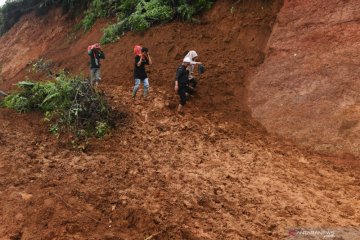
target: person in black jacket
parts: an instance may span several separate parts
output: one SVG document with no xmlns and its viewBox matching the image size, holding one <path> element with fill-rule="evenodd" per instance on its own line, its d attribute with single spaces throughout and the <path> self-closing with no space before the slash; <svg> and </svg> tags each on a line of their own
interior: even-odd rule
<svg viewBox="0 0 360 240">
<path fill-rule="evenodd" d="M 143 82 L 144 86 L 144 98 L 146 98 L 148 94 L 149 82 L 147 74 L 145 69 L 145 65 L 151 65 L 152 61 L 147 48 L 142 48 L 141 50 L 141 54 L 136 56 L 135 58 L 134 75 L 135 85 L 133 89 L 132 98 L 135 99 L 138 90 L 141 82 Z"/>
<path fill-rule="evenodd" d="M 100 68 L 101 64 L 100 63 L 100 59 L 105 59 L 105 56 L 101 48 L 100 44 L 97 43 L 89 47 L 88 52 L 88 54 L 90 58 L 90 82 L 92 86 L 97 85 L 100 81 L 101 80 L 100 73 Z"/>
<path fill-rule="evenodd" d="M 175 92 L 177 92 L 180 98 L 180 102 L 177 109 L 177 113 L 180 113 L 187 100 L 187 95 L 192 92 L 191 91 L 190 87 L 188 85 L 188 73 L 187 68 L 192 62 L 190 58 L 186 57 L 185 57 L 181 66 L 177 68 L 175 83 Z"/>
</svg>

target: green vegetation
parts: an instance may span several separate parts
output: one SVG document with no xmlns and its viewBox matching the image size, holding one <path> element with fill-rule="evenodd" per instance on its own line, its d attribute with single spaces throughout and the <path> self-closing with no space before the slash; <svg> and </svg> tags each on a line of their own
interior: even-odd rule
<svg viewBox="0 0 360 240">
<path fill-rule="evenodd" d="M 215 0 L 195 0 L 191 1 L 187 0 L 118 0 L 120 1 L 108 0 L 7 0 L 6 4 L 0 9 L 0 36 L 8 30 L 19 20 L 22 15 L 30 11 L 35 10 L 40 15 L 47 13 L 51 7 L 57 6 L 61 6 L 64 13 L 68 13 L 70 17 L 80 13 L 84 13 L 84 17 L 81 23 L 82 28 L 86 31 L 90 29 L 97 19 L 103 17 L 117 17 L 117 22 L 109 26 L 104 31 L 104 35 L 101 40 L 102 44 L 113 42 L 126 31 L 144 31 L 153 25 L 170 21 L 174 19 L 180 19 L 186 21 L 194 21 L 197 14 L 204 10 L 209 9 Z"/>
<path fill-rule="evenodd" d="M 25 81 L 18 83 L 19 91 L 13 93 L 6 97 L 0 104 L 4 107 L 14 109 L 20 112 L 39 111 L 44 113 L 44 119 L 50 123 L 49 131 L 54 134 L 69 133 L 73 135 L 76 139 L 81 140 L 91 136 L 102 137 L 108 133 L 111 129 L 115 127 L 115 112 L 110 108 L 105 99 L 103 94 L 98 92 L 85 80 L 79 77 L 74 77 L 68 76 L 62 73 L 57 77 L 55 82 L 39 82 Z"/>
<path fill-rule="evenodd" d="M 118 22 L 114 24 L 109 26 L 104 30 L 104 34 L 101 40 L 101 43 L 104 44 L 115 41 L 122 34 L 127 31 L 143 31 L 149 28 L 152 24 L 170 21 L 173 17 L 174 13 L 172 8 L 168 5 L 164 4 L 162 0 L 150 0 L 147 2 L 143 0 L 138 1 L 124 1 L 125 5 L 120 4 L 119 9 L 122 10 L 118 15 Z M 130 10 L 132 11 L 125 12 L 124 9 Z"/>
<path fill-rule="evenodd" d="M 178 1 L 170 0 L 125 0 L 118 3 L 119 5 L 115 8 L 118 10 L 117 15 L 117 22 L 109 26 L 104 30 L 104 34 L 101 40 L 101 44 L 105 44 L 116 41 L 119 37 L 127 31 L 136 31 L 140 32 L 145 30 L 155 24 L 167 22 L 176 18 L 179 18 L 186 21 L 193 21 L 195 15 L 206 9 L 209 9 L 214 1 L 212 0 L 200 0 L 188 1 L 182 0 Z"/>
</svg>

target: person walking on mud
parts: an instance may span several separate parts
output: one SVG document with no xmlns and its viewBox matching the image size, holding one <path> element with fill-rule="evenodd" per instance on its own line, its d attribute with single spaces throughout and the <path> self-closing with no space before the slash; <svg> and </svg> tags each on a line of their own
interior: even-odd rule
<svg viewBox="0 0 360 240">
<path fill-rule="evenodd" d="M 195 89 L 197 85 L 197 81 L 194 76 L 194 69 L 196 64 L 202 65 L 201 64 L 203 63 L 199 62 L 196 62 L 198 55 L 196 51 L 192 50 L 190 52 L 189 50 L 185 56 L 185 58 L 189 58 L 190 59 L 192 63 L 187 67 L 188 73 L 188 85 L 192 90 L 196 90 Z"/>
<path fill-rule="evenodd" d="M 97 86 L 100 81 L 101 81 L 100 70 L 101 62 L 100 64 L 100 59 L 105 59 L 105 55 L 101 48 L 100 44 L 98 43 L 91 45 L 88 48 L 88 54 L 90 58 L 90 82 L 92 86 Z"/>
<path fill-rule="evenodd" d="M 188 86 L 188 74 L 187 67 L 192 63 L 193 63 L 189 57 L 185 57 L 181 66 L 179 66 L 176 73 L 175 86 L 175 92 L 179 95 L 180 99 L 180 102 L 177 109 L 177 114 L 183 113 L 182 112 L 183 107 L 186 103 L 188 94 L 190 94 L 194 91 Z"/>
<path fill-rule="evenodd" d="M 138 90 L 141 82 L 143 83 L 144 87 L 144 98 L 146 98 L 148 94 L 149 84 L 149 80 L 145 69 L 145 65 L 151 65 L 152 61 L 147 48 L 144 47 L 140 49 L 135 47 L 134 51 L 136 55 L 135 58 L 134 75 L 135 85 L 133 89 L 132 98 L 135 99 Z"/>
</svg>

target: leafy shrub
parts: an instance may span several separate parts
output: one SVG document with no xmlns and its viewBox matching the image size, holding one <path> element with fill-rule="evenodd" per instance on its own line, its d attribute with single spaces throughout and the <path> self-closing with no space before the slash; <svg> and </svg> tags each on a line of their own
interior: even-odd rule
<svg viewBox="0 0 360 240">
<path fill-rule="evenodd" d="M 146 20 L 144 16 L 140 14 L 136 14 L 136 13 L 130 16 L 127 21 L 127 26 L 130 28 L 125 30 L 131 30 L 138 31 L 140 32 L 145 30 L 149 28 L 150 27 L 150 23 Z"/>
<path fill-rule="evenodd" d="M 136 7 L 139 2 L 139 0 L 124 0 L 122 1 L 121 1 L 119 6 L 117 6 L 117 10 L 118 17 L 120 20 L 123 19 L 128 16 L 135 12 Z"/>
<path fill-rule="evenodd" d="M 134 31 L 141 32 L 147 30 L 152 24 L 170 21 L 174 16 L 174 12 L 171 6 L 164 4 L 164 2 L 160 0 L 151 0 L 147 1 L 143 0 L 129 0 L 122 2 L 118 9 L 121 11 L 118 15 L 118 19 L 119 21 L 115 24 L 113 24 L 104 29 L 104 34 L 101 40 L 101 44 L 105 44 L 116 41 L 120 35 L 124 34 L 127 31 Z"/>
<path fill-rule="evenodd" d="M 190 5 L 185 3 L 185 4 L 180 5 L 177 9 L 178 14 L 179 14 L 182 19 L 188 21 L 192 20 L 193 16 L 194 15 L 196 11 L 194 7 Z"/>
<path fill-rule="evenodd" d="M 108 26 L 108 27 L 104 29 L 104 34 L 101 39 L 100 42 L 101 44 L 105 44 L 113 42 L 115 42 L 119 37 L 127 28 L 126 23 L 127 25 L 127 21 L 126 20 L 119 22 Z"/>
<path fill-rule="evenodd" d="M 92 0 L 89 9 L 85 11 L 85 14 L 81 24 L 84 30 L 87 31 L 91 29 L 97 18 L 102 17 L 107 17 L 112 15 L 115 14 L 116 10 L 115 4 L 111 1 L 93 0 Z"/>
<path fill-rule="evenodd" d="M 85 15 L 82 21 L 81 20 L 81 24 L 84 30 L 86 31 L 90 30 L 93 25 L 98 17 L 96 13 L 92 11 L 89 11 L 89 10 L 85 12 Z"/>
<path fill-rule="evenodd" d="M 140 1 L 136 8 L 136 12 L 135 13 L 139 15 L 143 15 L 145 19 L 146 19 L 150 22 L 162 22 L 171 20 L 173 16 L 173 11 L 170 5 L 164 5 L 162 1 L 157 0 L 153 0 L 147 1 L 141 0 L 143 1 Z"/>
<path fill-rule="evenodd" d="M 31 10 L 38 9 L 39 13 L 44 14 L 53 6 L 61 5 L 64 12 L 73 15 L 80 12 L 84 12 L 84 17 L 81 23 L 82 28 L 86 31 L 90 29 L 98 18 L 102 17 L 117 16 L 117 23 L 108 26 L 104 31 L 104 35 L 101 41 L 103 44 L 115 41 L 126 31 L 143 31 L 155 24 L 166 22 L 178 18 L 187 21 L 194 21 L 197 14 L 204 10 L 209 9 L 215 0 L 194 0 L 192 1 L 186 0 L 98 0 L 14 0 L 6 3 L 0 10 L 0 34 L 2 34 L 10 28 L 13 24 L 17 22 L 22 15 Z"/>
<path fill-rule="evenodd" d="M 40 111 L 44 113 L 44 119 L 50 123 L 49 131 L 58 134 L 66 132 L 71 133 L 78 139 L 86 138 L 92 136 L 101 137 L 108 133 L 111 129 L 115 127 L 115 112 L 110 108 L 105 99 L 103 94 L 96 92 L 89 82 L 77 77 L 71 77 L 61 74 L 55 82 L 37 82 L 25 81 L 18 83 L 20 90 L 6 97 L 1 103 L 3 107 L 14 109 L 19 112 Z"/>
<path fill-rule="evenodd" d="M 114 36 L 119 36 L 125 32 L 130 30 L 137 31 L 143 31 L 147 29 L 153 24 L 167 22 L 179 16 L 182 20 L 193 21 L 195 15 L 204 10 L 208 9 L 212 6 L 213 0 L 198 0 L 190 1 L 182 0 L 178 1 L 174 0 L 127 0 L 120 5 L 119 10 L 128 10 L 134 12 L 130 14 L 120 12 L 119 17 L 119 23 L 115 26 L 108 26 L 112 30 L 105 29 L 103 38 L 102 39 L 102 43 L 104 44 L 115 41 L 117 38 Z"/>
<path fill-rule="evenodd" d="M 96 126 L 95 130 L 96 128 L 95 136 L 98 137 L 102 137 L 109 133 L 111 129 L 110 130 L 109 124 L 105 123 L 107 122 L 102 122 L 98 121 L 97 123 L 96 121 Z"/>
<path fill-rule="evenodd" d="M 69 17 L 74 17 L 79 14 L 82 14 L 89 6 L 92 1 L 93 0 L 55 0 L 55 2 L 53 4 L 54 6 L 59 5 L 61 5 L 63 12 L 69 14 Z"/>
</svg>

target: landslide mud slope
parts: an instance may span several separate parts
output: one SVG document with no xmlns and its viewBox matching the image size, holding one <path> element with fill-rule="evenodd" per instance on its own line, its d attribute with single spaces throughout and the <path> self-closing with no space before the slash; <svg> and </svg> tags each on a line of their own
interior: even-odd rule
<svg viewBox="0 0 360 240">
<path fill-rule="evenodd" d="M 264 125 L 268 131 L 278 133 L 287 138 L 293 139 L 302 146 L 311 148 L 321 152 L 341 155 L 350 154 L 360 157 L 359 93 L 360 55 L 359 40 L 360 34 L 358 30 L 360 26 L 360 2 L 355 0 L 345 1 L 330 0 L 300 1 L 287 1 L 279 15 L 278 20 L 267 46 L 268 50 L 265 62 L 259 69 L 258 73 L 250 80 L 249 101 L 254 117 Z"/>
<path fill-rule="evenodd" d="M 15 83 L 24 79 L 28 72 L 24 70 L 31 62 L 39 59 L 47 52 L 54 48 L 58 49 L 64 46 L 68 47 L 68 41 L 65 37 L 71 27 L 71 23 L 67 21 L 65 16 L 61 16 L 60 10 L 55 10 L 50 12 L 51 17 L 47 16 L 44 16 L 40 18 L 35 17 L 35 13 L 30 14 L 23 16 L 21 20 L 3 36 L 0 39 L 0 74 L 1 90 L 7 90 L 13 88 Z"/>
<path fill-rule="evenodd" d="M 234 3 L 228 1 L 218 1 L 214 8 L 203 16 L 204 25 L 173 23 L 156 27 L 141 35 L 128 33 L 115 44 L 104 47 L 108 57 L 104 63 L 102 88 L 106 93 L 111 104 L 128 114 L 128 123 L 103 140 L 92 140 L 84 153 L 74 152 L 47 133 L 46 125 L 38 114 L 19 114 L 9 110 L 0 109 L 0 203 L 0 239 L 286 239 L 289 235 L 289 230 L 298 227 L 346 227 L 347 233 L 335 233 L 347 239 L 356 239 L 354 227 L 359 225 L 359 167 L 349 167 L 341 160 L 323 157 L 299 150 L 291 144 L 270 136 L 251 118 L 246 102 L 246 79 L 264 59 L 263 51 L 281 3 L 266 4 L 262 1 L 237 4 L 234 13 L 229 12 Z M 180 118 L 173 116 L 177 98 L 172 91 L 174 74 L 183 51 L 190 48 L 197 49 L 208 69 L 200 83 L 200 93 L 188 103 L 185 117 Z M 49 39 L 52 47 L 43 52 L 36 51 L 38 56 L 53 60 L 58 68 L 67 68 L 74 72 L 87 72 L 87 57 L 84 52 L 85 47 L 99 38 L 104 22 L 99 22 L 90 33 L 67 42 L 69 34 L 67 28 L 54 39 Z M 150 68 L 151 100 L 131 102 L 130 97 L 132 82 L 132 46 L 139 41 L 150 48 L 155 64 Z M 7 67 L 3 86 L 8 87 L 28 74 L 24 68 L 10 77 L 13 68 Z M 24 19 L 11 31 L 18 34 L 25 21 L 42 21 L 30 16 Z M 38 37 L 43 30 L 23 29 L 24 39 L 36 41 L 27 31 L 39 31 L 33 34 Z M 1 38 L 0 49 L 11 49 L 14 45 L 6 45 Z M 12 63 L 18 60 L 8 58 Z"/>
</svg>

